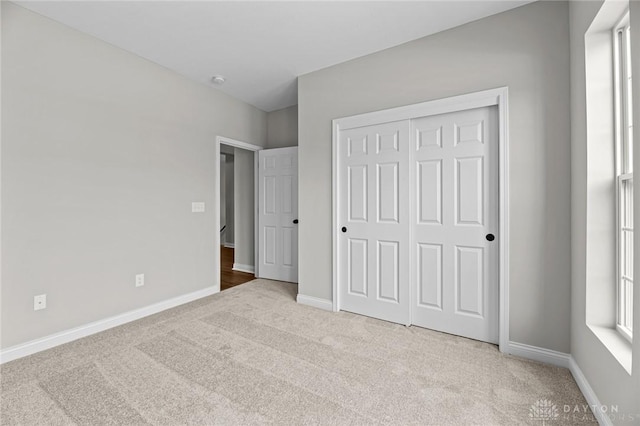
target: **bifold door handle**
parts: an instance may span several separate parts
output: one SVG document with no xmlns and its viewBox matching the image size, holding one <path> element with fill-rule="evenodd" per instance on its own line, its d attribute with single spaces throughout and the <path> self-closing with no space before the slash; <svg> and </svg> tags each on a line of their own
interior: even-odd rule
<svg viewBox="0 0 640 426">
<path fill-rule="evenodd" d="M 493 234 L 490 233 L 486 235 L 486 239 L 491 242 L 492 241 L 494 241 L 495 237 Z"/>
<path fill-rule="evenodd" d="M 298 219 L 294 219 L 293 222 L 293 224 L 298 224 L 299 222 L 299 220 Z"/>
<path fill-rule="evenodd" d="M 342 227 L 341 230 L 344 234 L 347 230 L 347 228 L 346 227 Z"/>
</svg>

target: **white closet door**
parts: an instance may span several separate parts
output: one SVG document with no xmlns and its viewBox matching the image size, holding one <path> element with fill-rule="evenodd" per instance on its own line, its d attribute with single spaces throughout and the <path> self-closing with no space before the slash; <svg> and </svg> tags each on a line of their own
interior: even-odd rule
<svg viewBox="0 0 640 426">
<path fill-rule="evenodd" d="M 258 215 L 259 245 L 258 256 L 260 277 L 277 280 L 292 282 L 298 282 L 298 232 L 297 228 L 298 202 L 298 147 L 258 150 L 259 166 L 259 208 Z"/>
<path fill-rule="evenodd" d="M 409 166 L 409 153 L 410 121 L 403 121 L 340 131 L 339 137 L 339 209 L 338 214 L 340 231 L 339 246 L 340 255 L 339 260 L 340 301 L 341 309 L 398 323 L 408 324 L 409 318 Z"/>
<path fill-rule="evenodd" d="M 413 240 L 411 254 L 412 324 L 492 343 L 498 342 L 498 241 L 491 238 L 498 230 L 497 121 L 497 107 L 475 109 L 412 120 L 413 146 L 411 174 L 415 184 L 411 231 Z"/>
</svg>

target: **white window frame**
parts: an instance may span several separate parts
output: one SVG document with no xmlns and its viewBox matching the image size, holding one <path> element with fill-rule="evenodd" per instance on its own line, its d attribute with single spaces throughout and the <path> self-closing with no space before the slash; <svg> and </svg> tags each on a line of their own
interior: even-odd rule
<svg viewBox="0 0 640 426">
<path fill-rule="evenodd" d="M 631 342 L 633 333 L 632 327 L 633 321 L 633 185 L 633 168 L 632 130 L 631 111 L 633 107 L 631 102 L 631 70 L 629 48 L 629 33 L 630 23 L 628 9 L 624 15 L 613 29 L 614 63 L 614 80 L 616 167 L 616 234 L 617 245 L 616 262 L 617 266 L 616 289 L 616 329 L 625 338 Z M 628 239 L 623 238 L 624 233 L 631 234 L 630 248 Z M 631 286 L 631 291 L 627 293 L 627 285 Z M 624 274 L 630 270 L 630 277 Z"/>
</svg>

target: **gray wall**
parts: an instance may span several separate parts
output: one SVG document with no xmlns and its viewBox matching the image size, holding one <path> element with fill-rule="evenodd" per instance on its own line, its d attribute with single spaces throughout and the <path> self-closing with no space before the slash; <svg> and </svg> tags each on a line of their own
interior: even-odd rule
<svg viewBox="0 0 640 426">
<path fill-rule="evenodd" d="M 567 2 L 537 2 L 447 31 L 299 77 L 299 154 L 300 176 L 299 294 L 325 299 L 332 298 L 331 252 L 331 119 L 503 86 L 509 86 L 510 124 L 510 320 L 511 340 L 518 342 L 565 352 L 570 350 L 570 196 L 569 60 L 568 7 Z"/>
<path fill-rule="evenodd" d="M 298 146 L 298 107 L 295 105 L 290 107 L 274 111 L 267 113 L 267 137 L 266 148 L 276 148 Z"/>
<path fill-rule="evenodd" d="M 571 180 L 572 192 L 571 196 L 572 282 L 571 336 L 571 353 L 592 387 L 601 403 L 608 406 L 617 405 L 620 414 L 636 414 L 635 424 L 639 424 L 640 390 L 640 339 L 634 337 L 632 375 L 628 374 L 587 325 L 587 299 L 586 290 L 588 280 L 595 278 L 589 275 L 594 273 L 592 266 L 587 264 L 587 248 L 589 244 L 597 246 L 601 239 L 592 228 L 595 224 L 589 216 L 594 216 L 594 211 L 588 210 L 587 183 L 587 159 L 593 157 L 594 152 L 587 153 L 587 125 L 586 114 L 585 33 L 602 5 L 602 1 L 572 2 L 570 9 L 571 47 Z M 640 38 L 635 37 L 632 41 L 633 70 L 640 70 Z M 635 330 L 640 330 L 640 290 L 634 293 Z M 631 21 L 634 29 L 640 21 L 640 2 L 631 2 Z M 640 84 L 634 84 L 634 105 L 640 105 Z M 640 128 L 640 108 L 635 107 L 634 128 Z M 640 270 L 640 250 L 635 250 L 635 271 Z M 640 156 L 635 155 L 634 168 L 640 171 Z M 639 153 L 640 139 L 636 135 L 634 152 Z M 635 223 L 640 223 L 640 209 L 635 209 Z M 640 193 L 636 186 L 635 199 L 640 199 Z M 614 287 L 614 275 L 607 278 Z M 615 424 L 631 424 L 619 419 Z M 638 236 L 636 232 L 635 248 L 639 246 Z M 605 312 L 611 307 L 601 306 Z M 597 193 L 602 187 L 594 189 Z M 606 299 L 600 298 L 601 304 Z"/>
<path fill-rule="evenodd" d="M 1 2 L 2 12 L 2 208 L 2 237 L 1 348 L 7 347 L 212 286 L 220 268 L 214 257 L 215 217 L 218 207 L 213 193 L 219 166 L 214 162 L 215 137 L 220 135 L 264 146 L 266 133 L 266 113 L 219 92 L 192 82 L 160 66 L 7 2 Z M 48 294 L 48 309 L 33 312 L 33 295 Z M 191 201 L 206 201 L 205 214 L 191 214 Z M 146 286 L 134 288 L 134 274 L 145 273 Z"/>
<path fill-rule="evenodd" d="M 220 229 L 224 227 L 224 231 L 221 235 L 221 244 L 233 244 L 234 230 L 234 158 L 232 154 L 221 154 L 220 175 Z"/>
<path fill-rule="evenodd" d="M 245 265 L 243 266 L 254 267 L 255 263 L 254 242 L 254 229 L 255 224 L 254 219 L 254 202 L 255 198 L 254 191 L 254 152 L 236 148 L 234 156 L 234 239 L 235 243 L 234 258 L 234 264 Z"/>
<path fill-rule="evenodd" d="M 220 229 L 225 228 L 226 233 L 227 217 L 226 218 L 227 210 L 227 169 L 226 164 L 227 158 L 225 154 L 220 154 L 220 167 L 219 171 L 220 185 L 220 202 L 219 206 L 220 212 L 219 216 L 220 218 Z M 221 233 L 221 238 L 225 238 L 225 234 Z"/>
<path fill-rule="evenodd" d="M 234 182 L 234 156 L 230 155 L 226 155 L 225 172 L 226 173 L 225 180 L 225 186 L 226 210 L 225 214 L 226 218 L 226 222 L 225 243 L 230 244 L 234 244 L 234 193 L 235 189 Z"/>
</svg>

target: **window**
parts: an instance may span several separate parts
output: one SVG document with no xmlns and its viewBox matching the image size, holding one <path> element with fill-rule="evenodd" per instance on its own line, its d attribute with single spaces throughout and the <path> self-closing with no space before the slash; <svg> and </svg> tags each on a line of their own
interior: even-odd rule
<svg viewBox="0 0 640 426">
<path fill-rule="evenodd" d="M 616 328 L 627 340 L 632 340 L 633 308 L 633 161 L 632 90 L 632 80 L 630 46 L 630 32 L 631 34 L 628 12 L 615 28 L 614 33 L 615 91 L 616 131 L 616 173 L 617 193 L 616 197 L 617 211 L 617 264 L 618 268 L 617 287 L 617 315 Z"/>
</svg>

